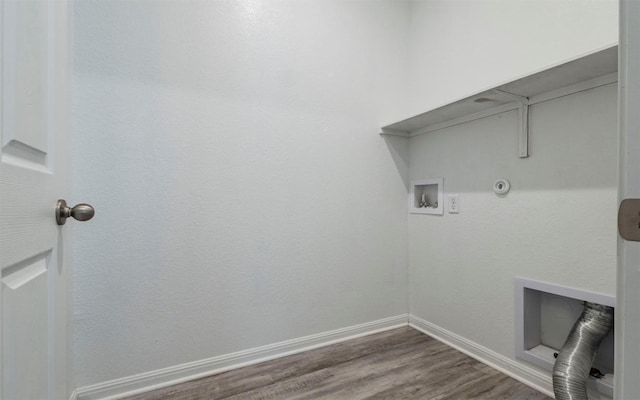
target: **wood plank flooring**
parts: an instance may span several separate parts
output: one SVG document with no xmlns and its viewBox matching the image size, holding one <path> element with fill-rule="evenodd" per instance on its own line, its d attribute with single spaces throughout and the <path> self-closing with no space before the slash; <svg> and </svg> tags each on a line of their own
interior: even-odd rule
<svg viewBox="0 0 640 400">
<path fill-rule="evenodd" d="M 427 399 L 431 400 L 494 399 L 540 400 L 551 398 L 409 327 L 404 327 L 336 344 L 310 351 L 230 371 L 127 398 L 126 400 L 152 400 L 167 399 L 190 400 L 279 400 L 283 399 L 334 400 L 398 400 Z"/>
</svg>

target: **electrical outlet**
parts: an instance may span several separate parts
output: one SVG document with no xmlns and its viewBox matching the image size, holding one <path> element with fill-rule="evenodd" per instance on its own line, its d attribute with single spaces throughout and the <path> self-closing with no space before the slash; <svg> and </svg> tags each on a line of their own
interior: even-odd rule
<svg viewBox="0 0 640 400">
<path fill-rule="evenodd" d="M 453 214 L 458 214 L 459 212 L 459 194 L 451 194 L 447 196 L 448 202 L 447 200 L 448 213 Z"/>
</svg>

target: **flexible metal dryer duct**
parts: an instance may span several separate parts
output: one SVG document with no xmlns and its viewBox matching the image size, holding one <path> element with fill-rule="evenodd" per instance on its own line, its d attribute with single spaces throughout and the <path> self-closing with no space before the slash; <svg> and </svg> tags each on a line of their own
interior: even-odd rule
<svg viewBox="0 0 640 400">
<path fill-rule="evenodd" d="M 613 327 L 613 308 L 595 303 L 585 302 L 583 312 L 574 325 L 557 357 L 553 370 L 553 387 L 556 400 L 588 400 L 587 389 L 587 382 L 592 365 L 602 340 Z"/>
</svg>

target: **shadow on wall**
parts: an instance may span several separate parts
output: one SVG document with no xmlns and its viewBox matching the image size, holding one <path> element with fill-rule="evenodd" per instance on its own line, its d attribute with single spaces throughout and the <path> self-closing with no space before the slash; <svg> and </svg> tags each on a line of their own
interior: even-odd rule
<svg viewBox="0 0 640 400">
<path fill-rule="evenodd" d="M 395 165 L 408 194 L 410 188 L 409 185 L 409 145 L 410 141 L 408 139 L 396 136 L 383 136 Z"/>
<path fill-rule="evenodd" d="M 492 187 L 496 179 L 507 178 L 512 184 L 512 191 L 577 191 L 597 189 L 615 189 L 617 185 L 617 84 L 613 83 L 598 88 L 536 104 L 530 107 L 530 157 L 519 159 L 517 151 L 517 111 L 510 111 L 410 138 L 384 136 L 399 173 L 404 177 L 406 173 L 409 180 L 444 177 L 444 191 L 450 193 L 474 192 L 479 193 L 493 193 Z"/>
</svg>

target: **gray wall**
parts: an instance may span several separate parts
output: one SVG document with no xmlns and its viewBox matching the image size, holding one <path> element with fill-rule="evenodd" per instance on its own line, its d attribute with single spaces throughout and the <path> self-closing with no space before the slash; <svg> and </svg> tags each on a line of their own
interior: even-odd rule
<svg viewBox="0 0 640 400">
<path fill-rule="evenodd" d="M 514 358 L 514 277 L 519 276 L 615 296 L 616 273 L 617 169 L 617 85 L 611 85 L 537 104 L 530 107 L 530 158 L 522 159 L 517 157 L 517 111 L 512 111 L 410 139 L 410 178 L 444 177 L 445 192 L 460 194 L 460 214 L 447 214 L 442 216 L 414 215 L 409 216 L 409 255 L 410 313 L 509 358 Z M 511 183 L 511 191 L 504 197 L 497 196 L 491 188 L 497 178 L 508 178 Z"/>
<path fill-rule="evenodd" d="M 82 1 L 74 4 L 74 198 L 94 204 L 97 214 L 91 225 L 85 225 L 74 241 L 75 272 L 74 319 L 77 384 L 82 386 L 407 313 L 407 231 L 405 187 L 384 141 L 377 134 L 380 122 L 403 109 L 400 80 L 406 68 L 406 4 L 393 1 L 354 2 L 334 1 L 310 2 L 198 1 L 184 2 Z"/>
</svg>

